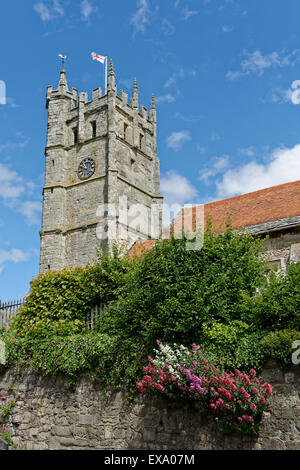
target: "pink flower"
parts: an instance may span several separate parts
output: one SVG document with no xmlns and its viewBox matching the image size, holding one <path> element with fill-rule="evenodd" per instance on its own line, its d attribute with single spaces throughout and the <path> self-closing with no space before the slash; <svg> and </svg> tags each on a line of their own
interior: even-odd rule
<svg viewBox="0 0 300 470">
<path fill-rule="evenodd" d="M 270 395 L 271 397 L 272 393 L 272 388 L 270 384 L 268 383 L 264 383 L 262 386 L 262 387 L 264 390 L 266 395 Z"/>
</svg>

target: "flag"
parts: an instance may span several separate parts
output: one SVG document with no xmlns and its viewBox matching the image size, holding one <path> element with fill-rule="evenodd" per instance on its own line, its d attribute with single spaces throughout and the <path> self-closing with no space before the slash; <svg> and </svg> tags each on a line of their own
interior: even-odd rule
<svg viewBox="0 0 300 470">
<path fill-rule="evenodd" d="M 93 52 L 91 53 L 93 60 L 96 60 L 102 63 L 103 64 L 104 64 L 106 57 L 95 53 L 96 52 Z"/>
</svg>

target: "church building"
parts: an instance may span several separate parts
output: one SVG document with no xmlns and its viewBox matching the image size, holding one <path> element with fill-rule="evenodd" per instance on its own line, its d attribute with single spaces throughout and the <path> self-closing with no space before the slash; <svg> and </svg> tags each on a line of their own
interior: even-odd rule
<svg viewBox="0 0 300 470">
<path fill-rule="evenodd" d="M 122 90 L 117 94 L 114 68 L 111 60 L 109 69 L 107 91 L 103 96 L 100 88 L 93 90 L 91 101 L 86 93 L 77 94 L 76 88 L 69 90 L 65 70 L 61 69 L 58 87 L 55 91 L 50 85 L 47 90 L 46 106 L 48 110 L 47 144 L 45 151 L 45 182 L 43 192 L 43 206 L 40 257 L 40 272 L 87 265 L 95 260 L 96 248 L 101 242 L 108 243 L 115 239 L 125 239 L 130 247 L 137 241 L 160 237 L 162 229 L 162 204 L 163 198 L 160 192 L 160 163 L 157 155 L 156 134 L 156 109 L 153 95 L 150 110 L 139 104 L 138 85 L 134 79 L 133 93 L 129 103 L 127 93 Z M 137 213 L 137 207 L 144 207 L 145 223 L 133 223 L 141 215 Z M 151 232 L 147 229 L 151 224 Z"/>
<path fill-rule="evenodd" d="M 48 110 L 45 180 L 43 192 L 43 209 L 41 233 L 40 272 L 87 265 L 95 260 L 97 247 L 102 242 L 109 244 L 114 240 L 125 240 L 131 255 L 137 255 L 144 249 L 149 249 L 162 235 L 162 221 L 163 197 L 160 193 L 160 162 L 157 154 L 156 131 L 156 109 L 153 95 L 150 110 L 139 104 L 138 85 L 134 79 L 132 98 L 128 101 L 128 94 L 121 89 L 118 95 L 112 60 L 109 69 L 107 89 L 103 96 L 100 87 L 92 92 L 92 99 L 88 100 L 87 92 L 78 94 L 76 89 L 69 90 L 65 70 L 61 69 L 58 87 L 55 91 L 50 85 L 47 90 L 46 106 Z M 287 269 L 289 263 L 300 259 L 300 181 L 295 181 L 204 205 L 204 224 L 208 217 L 219 231 L 224 230 L 226 218 L 230 216 L 233 229 L 250 232 L 260 237 L 268 235 L 266 254 L 275 269 Z M 184 209 L 174 221 L 172 226 L 175 233 L 182 229 L 182 217 L 188 218 L 192 209 Z M 141 207 L 143 223 L 137 207 Z"/>
</svg>

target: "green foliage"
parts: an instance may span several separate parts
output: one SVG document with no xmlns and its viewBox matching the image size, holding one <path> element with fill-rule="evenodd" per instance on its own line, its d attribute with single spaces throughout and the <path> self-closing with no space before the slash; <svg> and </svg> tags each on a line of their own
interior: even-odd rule
<svg viewBox="0 0 300 470">
<path fill-rule="evenodd" d="M 283 330 L 275 331 L 268 334 L 262 339 L 261 344 L 266 351 L 268 357 L 276 359 L 278 363 L 283 369 L 287 369 L 291 367 L 291 361 L 292 355 L 295 351 L 292 347 L 293 342 L 300 339 L 300 331 L 294 330 L 285 329 Z"/>
<path fill-rule="evenodd" d="M 255 296 L 245 296 L 243 304 L 243 310 L 241 318 L 246 322 L 251 324 L 257 329 L 268 329 L 273 330 L 286 328 L 300 330 L 300 262 L 292 263 L 287 273 L 271 273 L 268 278 L 268 282 L 261 286 L 260 294 Z"/>
<path fill-rule="evenodd" d="M 37 334 L 46 332 L 56 334 L 57 331 L 73 333 L 80 332 L 85 328 L 87 315 L 92 306 L 101 302 L 106 303 L 116 298 L 125 282 L 125 275 L 130 265 L 128 257 L 121 255 L 121 250 L 115 245 L 111 253 L 106 249 L 98 250 L 98 262 L 85 268 L 67 269 L 57 272 L 48 272 L 40 275 L 31 282 L 31 290 L 25 304 L 21 309 L 12 326 L 19 334 L 23 335 L 29 331 Z"/>
<path fill-rule="evenodd" d="M 252 295 L 263 280 L 264 264 L 259 258 L 262 248 L 262 243 L 256 240 L 250 235 L 240 236 L 228 230 L 223 234 L 213 235 L 210 231 L 205 234 L 204 247 L 200 250 L 186 250 L 186 239 L 173 239 L 160 241 L 147 253 L 142 258 L 128 278 L 126 289 L 121 297 L 107 309 L 98 325 L 99 331 L 109 333 L 121 332 L 124 337 L 136 336 L 142 344 L 148 346 L 153 345 L 157 337 L 163 341 L 178 341 L 187 344 L 197 341 L 201 334 L 203 324 L 212 324 L 216 321 L 225 323 L 240 319 L 242 298 L 245 294 Z"/>
<path fill-rule="evenodd" d="M 250 326 L 243 322 L 239 321 L 234 321 L 228 324 L 223 324 L 216 322 L 211 326 L 203 325 L 203 332 L 202 343 L 228 370 L 233 370 L 236 368 L 245 371 L 251 367 L 260 370 L 265 362 L 267 358 L 266 352 L 262 346 L 261 341 L 265 334 L 264 330 L 255 331 L 251 331 Z"/>
<path fill-rule="evenodd" d="M 0 438 L 5 441 L 6 441 L 9 446 L 14 447 L 14 445 L 11 434 L 5 429 L 7 428 L 1 428 L 0 426 Z"/>
<path fill-rule="evenodd" d="M 14 399 L 12 399 L 8 401 L 10 402 L 4 403 L 2 404 L 0 412 L 0 416 L 1 418 L 5 418 L 5 417 L 9 416 L 12 410 L 12 409 L 15 405 L 16 404 Z"/>
<path fill-rule="evenodd" d="M 209 229 L 204 235 L 204 246 L 199 250 L 186 250 L 186 239 L 159 240 L 151 250 L 138 259 L 131 260 L 115 245 L 111 253 L 106 249 L 99 250 L 98 262 L 91 266 L 48 273 L 39 276 L 32 282 L 30 295 L 13 324 L 10 332 L 2 331 L 0 337 L 6 344 L 6 365 L 0 365 L 0 372 L 11 366 L 25 366 L 45 374 L 64 374 L 73 385 L 80 374 L 89 370 L 99 377 L 104 385 L 123 386 L 130 390 L 141 373 L 142 358 L 151 353 L 157 339 L 167 343 L 174 342 L 189 345 L 196 342 L 201 344 L 228 370 L 240 369 L 245 371 L 254 367 L 259 371 L 268 357 L 276 357 L 287 369 L 291 364 L 291 345 L 295 330 L 299 331 L 299 276 L 300 270 L 299 263 L 292 265 L 285 278 L 281 273 L 266 275 L 266 264 L 261 257 L 264 243 L 248 235 L 241 236 L 228 230 L 223 234 L 213 234 Z M 86 328 L 86 317 L 92 306 L 104 302 L 106 307 L 93 332 L 88 332 Z"/>
<path fill-rule="evenodd" d="M 0 374 L 10 367 L 21 368 L 27 368 L 45 375 L 50 375 L 54 376 L 61 375 L 65 376 L 71 385 L 75 386 L 77 380 L 83 372 L 91 371 L 95 378 L 99 378 L 104 387 L 111 386 L 115 388 L 125 388 L 133 385 L 132 380 L 141 366 L 140 349 L 134 338 L 120 343 L 119 337 L 93 332 L 89 332 L 65 335 L 59 335 L 51 333 L 41 335 L 36 332 L 29 331 L 25 336 L 14 336 L 14 333 L 3 333 L 0 338 L 6 345 L 6 365 L 0 365 Z"/>
<path fill-rule="evenodd" d="M 71 336 L 64 337 L 56 336 L 52 336 L 31 344 L 27 351 L 29 368 L 33 370 L 38 371 L 44 375 L 51 374 L 59 375 L 60 374 L 66 376 L 69 381 L 74 386 L 79 375 L 88 370 L 96 372 L 107 368 L 113 361 L 113 352 L 115 348 L 115 342 L 116 340 L 106 335 L 98 334 L 78 334 Z M 107 364 L 107 358 L 109 359 Z"/>
<path fill-rule="evenodd" d="M 15 405 L 16 404 L 14 399 L 10 399 L 8 402 L 4 401 L 4 397 L 0 394 L 0 438 L 7 442 L 9 446 L 14 447 L 14 443 L 13 442 L 12 437 L 6 428 L 2 426 L 3 420 L 8 417 L 11 413 L 12 409 Z"/>
</svg>

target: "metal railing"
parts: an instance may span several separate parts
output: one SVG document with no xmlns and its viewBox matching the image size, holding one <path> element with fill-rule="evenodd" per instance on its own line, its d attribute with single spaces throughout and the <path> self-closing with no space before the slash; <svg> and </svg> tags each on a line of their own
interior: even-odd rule
<svg viewBox="0 0 300 470">
<path fill-rule="evenodd" d="M 87 320 L 88 329 L 92 330 L 94 328 L 96 317 L 102 316 L 101 315 L 102 313 L 105 305 L 102 303 L 100 303 L 100 304 L 93 307 L 88 315 Z"/>
<path fill-rule="evenodd" d="M 0 327 L 8 328 L 11 320 L 13 318 L 17 315 L 19 310 L 24 304 L 26 300 L 26 297 L 22 297 L 24 298 L 17 299 L 9 302 L 3 303 L 0 300 Z"/>
<path fill-rule="evenodd" d="M 19 310 L 25 303 L 27 297 L 24 297 L 19 299 L 4 303 L 0 303 L 0 328 L 3 327 L 7 329 L 9 328 L 10 321 L 18 314 Z M 104 304 L 100 303 L 99 305 L 94 306 L 91 310 L 87 315 L 87 325 L 88 329 L 92 330 L 94 328 L 96 317 L 100 316 L 104 309 Z"/>
</svg>

